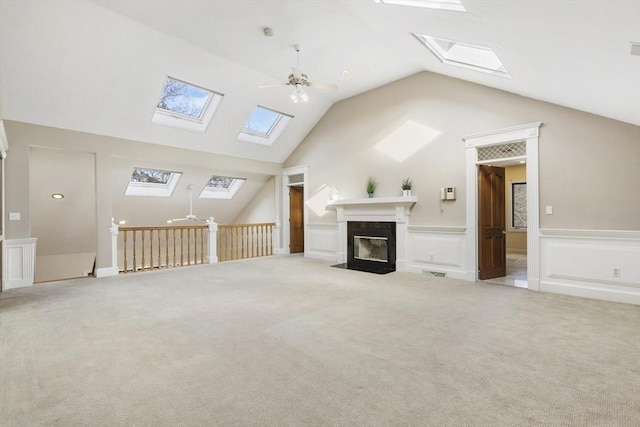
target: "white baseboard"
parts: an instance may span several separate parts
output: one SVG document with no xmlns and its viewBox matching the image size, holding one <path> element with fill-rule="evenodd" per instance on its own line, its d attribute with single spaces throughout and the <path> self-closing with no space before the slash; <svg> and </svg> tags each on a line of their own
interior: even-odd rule
<svg viewBox="0 0 640 427">
<path fill-rule="evenodd" d="M 25 238 L 23 239 L 11 239 L 3 241 L 3 276 L 2 280 L 3 290 L 32 286 L 34 281 L 36 238 Z"/>
<path fill-rule="evenodd" d="M 636 231 L 582 230 L 541 230 L 540 261 L 540 290 L 582 297 L 634 304 L 640 304 L 640 233 Z"/>
<path fill-rule="evenodd" d="M 640 305 L 640 231 L 600 230 L 560 230 L 540 229 L 540 271 L 529 273 L 529 289 Z M 467 230 L 463 227 L 430 226 L 410 225 L 407 229 L 405 259 L 397 260 L 397 270 L 420 274 L 429 273 L 444 273 L 446 277 L 475 282 L 477 274 L 466 262 L 466 252 Z M 306 257 L 331 261 L 336 261 L 340 255 L 338 251 L 338 226 L 331 224 L 308 224 Z M 620 272 L 619 277 L 614 277 L 614 269 Z"/>
<path fill-rule="evenodd" d="M 419 274 L 430 273 L 445 273 L 446 277 L 464 280 L 475 280 L 475 275 L 470 278 L 464 264 L 465 246 L 465 227 L 428 226 L 408 226 L 406 271 Z"/>
<path fill-rule="evenodd" d="M 305 257 L 315 259 L 327 260 L 328 261 L 337 262 L 338 234 L 338 228 L 337 224 L 307 224 L 307 242 L 305 252 Z"/>
<path fill-rule="evenodd" d="M 96 271 L 96 277 L 99 278 L 114 276 L 118 276 L 119 272 L 117 267 L 108 267 L 106 268 L 97 268 Z"/>
</svg>

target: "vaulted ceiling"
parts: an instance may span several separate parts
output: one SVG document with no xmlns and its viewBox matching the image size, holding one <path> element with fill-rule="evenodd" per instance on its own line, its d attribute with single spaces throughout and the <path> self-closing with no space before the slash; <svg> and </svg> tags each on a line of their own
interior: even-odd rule
<svg viewBox="0 0 640 427">
<path fill-rule="evenodd" d="M 630 54 L 632 42 L 640 42 L 640 1 L 497 1 L 462 0 L 467 13 L 380 4 L 373 0 L 235 1 L 145 1 L 123 0 L 67 1 L 38 1 L 0 0 L 0 93 L 2 118 L 208 152 L 282 163 L 334 103 L 423 70 L 442 74 L 634 124 L 640 125 L 640 57 Z M 151 123 L 151 118 L 167 75 L 225 94 L 223 102 L 205 133 L 182 130 Z M 510 79 L 443 64 L 412 36 L 412 32 L 492 47 L 510 74 Z M 294 115 L 294 119 L 273 148 L 237 141 L 237 136 L 256 104 Z M 292 104 L 288 87 L 257 88 L 261 85 L 285 82 L 297 60 L 294 44 L 300 44 L 299 68 L 309 75 L 309 80 L 338 85 L 337 92 L 308 88 L 309 102 Z M 264 36 L 264 27 L 273 28 L 273 36 Z"/>
</svg>

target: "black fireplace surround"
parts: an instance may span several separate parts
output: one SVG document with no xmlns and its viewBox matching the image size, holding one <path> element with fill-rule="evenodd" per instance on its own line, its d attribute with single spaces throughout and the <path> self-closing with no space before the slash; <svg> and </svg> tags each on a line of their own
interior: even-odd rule
<svg viewBox="0 0 640 427">
<path fill-rule="evenodd" d="M 349 221 L 347 224 L 347 268 L 350 269 L 380 274 L 384 274 L 392 272 L 396 270 L 396 222 L 371 222 Z M 373 253 L 369 254 L 365 257 L 356 255 L 356 251 L 360 252 L 362 248 L 359 248 L 360 243 L 355 240 L 373 242 L 377 249 L 378 253 Z M 380 250 L 384 251 L 384 246 L 386 246 L 386 253 L 379 254 Z"/>
</svg>

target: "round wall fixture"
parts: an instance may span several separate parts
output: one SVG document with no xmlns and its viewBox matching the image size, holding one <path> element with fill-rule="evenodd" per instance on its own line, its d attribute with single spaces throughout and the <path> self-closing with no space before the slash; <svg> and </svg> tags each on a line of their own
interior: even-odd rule
<svg viewBox="0 0 640 427">
<path fill-rule="evenodd" d="M 55 193 L 51 195 L 52 198 L 57 200 L 65 198 L 64 197 L 64 195 L 60 193 Z"/>
</svg>

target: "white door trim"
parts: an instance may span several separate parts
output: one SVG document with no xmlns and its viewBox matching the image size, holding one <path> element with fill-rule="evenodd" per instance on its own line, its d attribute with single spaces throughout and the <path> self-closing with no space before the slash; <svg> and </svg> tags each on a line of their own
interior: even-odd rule
<svg viewBox="0 0 640 427">
<path fill-rule="evenodd" d="M 538 152 L 539 128 L 543 122 L 537 122 L 470 135 L 463 137 L 466 145 L 466 234 L 465 241 L 466 251 L 467 279 L 471 281 L 478 281 L 477 224 L 478 178 L 477 167 L 478 161 L 477 148 L 495 145 L 500 145 L 522 141 L 526 141 L 527 218 L 527 266 L 528 286 L 529 290 L 540 290 L 540 249 L 539 208 L 539 173 Z"/>
<path fill-rule="evenodd" d="M 302 165 L 283 169 L 282 174 L 282 202 L 283 206 L 282 213 L 283 218 L 282 225 L 282 243 L 281 254 L 290 254 L 290 204 L 288 192 L 290 187 L 289 180 L 290 176 L 302 174 L 303 176 L 303 180 L 302 184 L 296 182 L 296 185 L 303 185 L 304 217 L 304 253 L 307 253 L 308 238 L 307 237 L 308 207 L 306 203 L 308 199 L 308 165 Z"/>
</svg>

